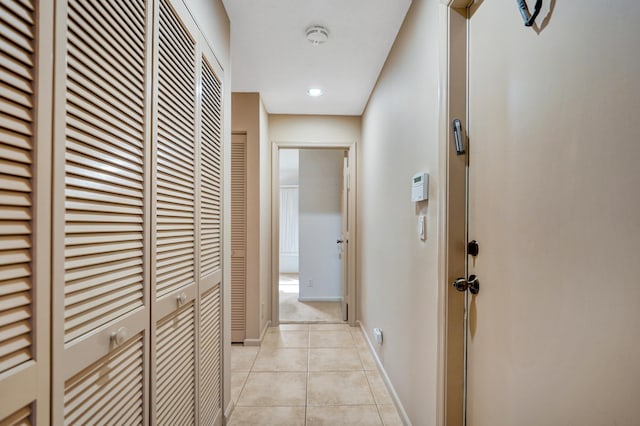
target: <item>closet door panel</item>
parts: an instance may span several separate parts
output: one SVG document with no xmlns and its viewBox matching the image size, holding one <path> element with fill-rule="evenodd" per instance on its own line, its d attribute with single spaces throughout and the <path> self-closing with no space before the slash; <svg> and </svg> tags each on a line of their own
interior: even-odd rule
<svg viewBox="0 0 640 426">
<path fill-rule="evenodd" d="M 145 172 L 144 168 L 145 124 L 145 27 L 144 0 L 118 3 L 70 0 L 68 4 L 68 41 L 66 103 L 65 178 L 65 208 L 64 341 L 67 345 L 80 344 L 88 335 L 144 308 L 145 264 Z M 136 102 L 125 102 L 127 97 L 118 96 L 120 85 L 127 85 L 127 96 Z M 100 87 L 94 82 L 95 70 L 103 69 Z M 129 330 L 136 334 L 145 326 L 141 323 L 139 329 Z"/>
<path fill-rule="evenodd" d="M 33 359 L 33 345 L 31 333 L 33 313 L 33 277 L 31 263 L 31 248 L 33 244 L 32 214 L 33 200 L 32 167 L 35 142 L 33 137 L 34 111 L 32 98 L 34 91 L 35 12 L 32 5 L 25 7 L 17 2 L 9 2 L 16 14 L 6 10 L 4 4 L 0 20 L 0 35 L 9 37 L 0 41 L 2 60 L 0 71 L 0 178 L 0 375 Z M 7 58 L 11 59 L 11 64 L 4 65 Z"/>
<path fill-rule="evenodd" d="M 56 198 L 54 223 L 57 229 L 54 244 L 54 378 L 54 422 L 85 424 L 92 412 L 97 423 L 140 422 L 145 418 L 145 364 L 148 348 L 150 322 L 149 298 L 150 158 L 150 38 L 148 34 L 150 11 L 148 0 L 133 0 L 125 2 L 98 2 L 87 0 L 70 0 L 58 4 L 58 23 L 63 29 L 58 51 L 63 64 L 57 70 L 57 98 L 63 107 L 63 131 L 56 134 L 59 138 L 54 185 Z M 119 368 L 127 373 L 118 377 Z"/>
<path fill-rule="evenodd" d="M 195 406 L 195 394 L 196 390 L 195 381 L 195 306 L 190 303 L 157 324 L 155 353 L 156 361 L 156 423 L 160 425 L 187 425 L 196 423 Z"/>
<path fill-rule="evenodd" d="M 196 82 L 198 78 L 196 35 L 198 30 L 183 3 L 178 1 L 159 0 L 156 4 L 156 50 L 154 71 L 156 80 L 154 126 L 154 217 L 152 265 L 153 308 L 152 313 L 153 334 L 152 347 L 152 410 L 154 422 L 160 425 L 184 425 L 197 424 L 198 414 L 197 338 L 198 298 L 198 229 L 197 214 L 198 174 L 197 105 Z"/>
<path fill-rule="evenodd" d="M 233 134 L 231 145 L 231 264 L 231 342 L 243 342 L 246 335 L 246 134 Z"/>
<path fill-rule="evenodd" d="M 208 49 L 204 48 L 201 63 L 201 75 L 200 154 L 200 275 L 199 289 L 200 297 L 199 341 L 199 379 L 200 424 L 220 424 L 222 419 L 222 278 L 221 255 L 222 238 L 221 225 L 222 185 L 222 87 L 220 77 L 222 72 L 213 55 Z"/>
<path fill-rule="evenodd" d="M 196 159 L 196 48 L 195 41 L 179 16 L 168 1 L 162 0 L 159 4 L 158 37 L 158 85 L 155 187 L 156 195 L 156 210 L 155 301 L 196 284 L 195 258 L 196 248 L 195 206 L 196 177 L 195 173 Z M 169 313 L 164 311 L 161 315 Z"/>
<path fill-rule="evenodd" d="M 222 414 L 222 367 L 221 363 L 222 355 L 221 304 L 221 286 L 217 285 L 201 297 L 200 324 L 200 334 L 199 343 L 200 347 L 199 372 L 200 380 L 199 384 L 200 416 L 200 424 L 215 424 L 221 420 Z"/>
<path fill-rule="evenodd" d="M 201 192 L 200 201 L 201 205 L 200 218 L 200 260 L 201 286 L 206 282 L 205 286 L 209 287 L 220 282 L 221 278 L 221 247 L 222 239 L 221 226 L 222 162 L 222 85 L 215 69 L 207 60 L 203 58 L 202 65 L 201 136 L 201 161 L 200 172 Z"/>
<path fill-rule="evenodd" d="M 32 406 L 30 405 L 22 408 L 14 412 L 4 419 L 0 421 L 0 426 L 29 426 L 34 424 L 33 417 L 33 413 Z"/>
<path fill-rule="evenodd" d="M 65 382 L 64 407 L 64 423 L 68 425 L 102 424 L 106 425 L 125 424 L 141 424 L 145 416 L 143 400 L 144 384 L 144 335 L 139 334 Z"/>
<path fill-rule="evenodd" d="M 20 0 L 5 0 L 0 3 L 0 396 L 0 424 L 31 424 L 37 416 L 44 423 L 48 422 L 49 344 L 48 320 L 50 299 L 49 262 L 50 183 L 51 131 L 51 49 L 53 11 L 47 2 Z M 37 415 L 34 402 L 38 402 L 40 407 Z"/>
</svg>

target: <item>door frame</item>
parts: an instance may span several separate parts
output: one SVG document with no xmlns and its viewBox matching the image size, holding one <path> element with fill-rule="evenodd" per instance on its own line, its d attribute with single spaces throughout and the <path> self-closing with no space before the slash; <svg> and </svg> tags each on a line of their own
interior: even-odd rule
<svg viewBox="0 0 640 426">
<path fill-rule="evenodd" d="M 465 337 L 466 297 L 455 290 L 451 284 L 457 277 L 466 276 L 467 248 L 467 175 L 469 144 L 465 133 L 466 155 L 456 155 L 451 122 L 458 117 L 466 130 L 468 119 L 468 25 L 471 7 L 476 0 L 441 0 L 442 8 L 440 19 L 440 121 L 439 156 L 441 191 L 445 198 L 439 207 L 439 244 L 438 279 L 439 284 L 438 301 L 438 377 L 436 421 L 439 426 L 466 424 L 466 341 Z"/>
<path fill-rule="evenodd" d="M 356 318 L 357 312 L 356 299 L 357 231 L 356 217 L 357 178 L 357 146 L 355 141 L 347 142 L 329 142 L 323 143 L 287 141 L 272 141 L 271 146 L 271 288 L 272 292 L 271 297 L 271 325 L 276 326 L 280 325 L 279 312 L 279 235 L 280 229 L 279 198 L 279 149 L 341 149 L 347 151 L 349 160 L 349 168 L 350 190 L 348 205 L 349 209 L 348 218 L 350 228 L 347 251 L 348 273 L 347 287 L 348 293 L 348 319 L 347 323 L 351 326 L 356 326 Z"/>
</svg>

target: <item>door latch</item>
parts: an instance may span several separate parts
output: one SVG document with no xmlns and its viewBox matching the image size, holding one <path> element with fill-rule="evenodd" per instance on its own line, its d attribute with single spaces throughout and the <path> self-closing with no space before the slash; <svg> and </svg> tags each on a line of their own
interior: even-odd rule
<svg viewBox="0 0 640 426">
<path fill-rule="evenodd" d="M 480 284 L 477 276 L 472 274 L 468 279 L 463 277 L 456 279 L 452 284 L 454 288 L 458 291 L 463 292 L 467 290 L 473 295 L 477 295 L 479 292 Z"/>
</svg>

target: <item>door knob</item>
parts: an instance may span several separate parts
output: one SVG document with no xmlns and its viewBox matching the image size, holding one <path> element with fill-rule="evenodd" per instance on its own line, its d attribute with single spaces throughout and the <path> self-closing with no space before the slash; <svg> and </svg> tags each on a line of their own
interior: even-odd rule
<svg viewBox="0 0 640 426">
<path fill-rule="evenodd" d="M 458 291 L 463 292 L 467 290 L 468 288 L 468 283 L 466 278 L 462 277 L 460 277 L 455 280 L 452 285 Z"/>
<path fill-rule="evenodd" d="M 458 291 L 463 292 L 467 290 L 472 294 L 477 295 L 479 292 L 480 284 L 477 276 L 472 274 L 468 278 L 461 277 L 455 280 L 452 284 L 454 288 Z"/>
<path fill-rule="evenodd" d="M 180 306 L 184 304 L 187 300 L 187 296 L 185 292 L 181 292 L 180 294 L 176 296 L 178 306 Z"/>
<path fill-rule="evenodd" d="M 337 240 L 336 242 L 337 244 L 341 244 L 345 241 L 343 240 Z"/>
<path fill-rule="evenodd" d="M 127 340 L 129 333 L 128 334 L 128 329 L 125 327 L 121 327 L 116 331 L 112 332 L 110 336 L 110 340 L 114 346 L 118 346 L 125 342 Z"/>
</svg>

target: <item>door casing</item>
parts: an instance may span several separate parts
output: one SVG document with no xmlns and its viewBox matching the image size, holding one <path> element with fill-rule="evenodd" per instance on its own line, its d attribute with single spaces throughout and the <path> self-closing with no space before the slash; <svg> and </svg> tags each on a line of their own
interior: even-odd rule
<svg viewBox="0 0 640 426">
<path fill-rule="evenodd" d="M 467 58 L 469 8 L 475 0 L 440 0 L 443 6 L 441 14 L 440 61 L 440 168 L 440 193 L 444 194 L 445 200 L 440 203 L 438 215 L 442 219 L 439 224 L 439 250 L 438 335 L 439 343 L 438 358 L 437 425 L 463 425 L 465 421 L 465 298 L 450 285 L 458 277 L 466 276 L 467 208 L 466 176 L 468 152 L 468 144 L 466 139 L 467 154 L 456 156 L 451 122 L 456 118 L 460 119 L 466 129 L 468 113 L 467 98 L 468 79 Z"/>
<path fill-rule="evenodd" d="M 356 212 L 357 181 L 356 142 L 321 143 L 286 141 L 273 141 L 271 152 L 271 221 L 271 283 L 272 295 L 271 324 L 275 326 L 279 325 L 279 225 L 280 221 L 279 208 L 279 149 L 342 149 L 347 151 L 349 160 L 349 172 L 350 188 L 348 212 L 349 230 L 349 243 L 347 248 L 348 268 L 348 277 L 346 285 L 348 290 L 348 324 L 352 326 L 356 325 L 357 308 L 356 303 L 356 253 L 357 235 Z"/>
</svg>

